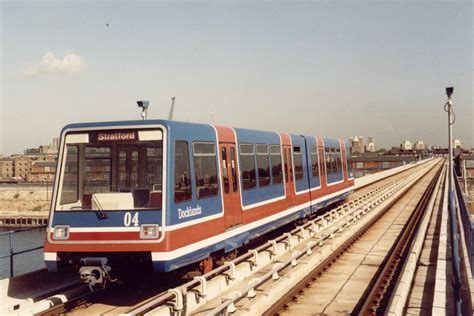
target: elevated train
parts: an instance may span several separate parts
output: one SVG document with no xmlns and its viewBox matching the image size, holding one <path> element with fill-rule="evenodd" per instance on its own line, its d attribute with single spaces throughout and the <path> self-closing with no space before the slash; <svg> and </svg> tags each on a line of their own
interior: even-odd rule
<svg viewBox="0 0 474 316">
<path fill-rule="evenodd" d="M 211 125 L 160 120 L 69 124 L 62 130 L 57 171 L 44 250 L 45 262 L 49 271 L 56 271 L 69 264 L 82 265 L 80 273 L 85 281 L 93 284 L 103 282 L 111 268 L 125 263 L 143 262 L 153 267 L 155 272 L 167 272 L 195 263 L 208 263 L 213 254 L 231 252 L 252 240 L 278 227 L 307 216 L 328 205 L 344 200 L 349 194 L 354 184 L 351 167 L 348 161 L 350 149 L 343 140 L 260 131 Z"/>
</svg>

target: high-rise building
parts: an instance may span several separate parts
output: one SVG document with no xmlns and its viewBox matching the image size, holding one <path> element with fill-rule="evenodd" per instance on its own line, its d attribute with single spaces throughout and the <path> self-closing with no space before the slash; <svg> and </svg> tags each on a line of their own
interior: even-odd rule
<svg viewBox="0 0 474 316">
<path fill-rule="evenodd" d="M 352 153 L 364 153 L 364 147 L 363 136 L 354 136 L 349 139 L 351 143 L 352 151 Z"/>
<path fill-rule="evenodd" d="M 463 148 L 463 146 L 462 142 L 458 139 L 454 139 L 453 142 L 453 148 L 456 149 L 456 148 L 461 149 Z"/>
<path fill-rule="evenodd" d="M 404 140 L 400 145 L 400 149 L 405 150 L 413 150 L 413 146 L 411 142 L 408 140 Z"/>
<path fill-rule="evenodd" d="M 374 137 L 373 136 L 369 136 L 367 139 L 367 145 L 365 147 L 365 151 L 368 152 L 375 152 L 376 150 L 374 139 Z"/>
<path fill-rule="evenodd" d="M 427 149 L 427 145 L 422 141 L 416 141 L 413 147 L 414 147 L 415 150 L 425 150 Z"/>
</svg>

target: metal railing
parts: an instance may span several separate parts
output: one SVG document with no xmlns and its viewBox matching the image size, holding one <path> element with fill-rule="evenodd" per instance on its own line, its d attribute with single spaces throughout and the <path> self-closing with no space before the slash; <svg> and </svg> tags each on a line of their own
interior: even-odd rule
<svg viewBox="0 0 474 316">
<path fill-rule="evenodd" d="M 4 259 L 9 258 L 9 277 L 14 277 L 14 258 L 15 256 L 38 250 L 44 248 L 43 243 L 42 245 L 17 251 L 15 251 L 14 246 L 14 235 L 18 233 L 29 231 L 36 229 L 45 228 L 46 224 L 41 226 L 38 226 L 25 229 L 11 230 L 6 232 L 0 233 L 0 238 L 8 235 L 9 239 L 9 253 L 5 255 L 0 255 L 0 260 Z"/>
<path fill-rule="evenodd" d="M 470 219 L 470 213 L 465 196 L 464 195 L 461 188 L 458 177 L 455 177 L 455 182 L 454 180 L 456 190 L 457 204 L 459 208 L 461 217 L 461 223 L 463 227 L 466 246 L 469 252 L 469 260 L 471 268 L 471 272 L 474 277 L 474 268 L 473 264 L 474 256 L 474 223 Z"/>
</svg>

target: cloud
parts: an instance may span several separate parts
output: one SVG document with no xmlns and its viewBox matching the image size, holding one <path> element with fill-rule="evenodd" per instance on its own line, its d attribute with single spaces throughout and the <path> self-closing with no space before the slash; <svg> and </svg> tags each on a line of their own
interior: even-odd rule
<svg viewBox="0 0 474 316">
<path fill-rule="evenodd" d="M 72 54 L 66 54 L 62 59 L 50 52 L 45 53 L 39 62 L 26 66 L 23 70 L 23 74 L 27 77 L 35 77 L 41 75 L 54 74 L 58 74 L 73 75 L 78 74 L 84 71 L 86 67 L 86 63 L 84 58 L 78 55 Z"/>
</svg>

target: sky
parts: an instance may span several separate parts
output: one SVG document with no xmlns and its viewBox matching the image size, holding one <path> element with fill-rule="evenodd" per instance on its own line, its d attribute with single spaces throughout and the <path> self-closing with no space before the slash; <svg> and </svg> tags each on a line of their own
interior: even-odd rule
<svg viewBox="0 0 474 316">
<path fill-rule="evenodd" d="M 443 110 L 446 86 L 454 86 L 453 105 L 456 117 L 453 134 L 468 147 L 474 147 L 473 104 L 473 6 L 471 1 L 343 1 L 286 2 L 222 1 L 205 2 L 57 1 L 1 1 L 0 154 L 22 153 L 24 149 L 50 143 L 65 124 L 77 122 L 141 119 L 136 100 L 150 100 L 149 118 L 168 118 L 171 96 L 176 96 L 174 119 L 210 124 L 213 111 L 215 124 L 238 127 L 342 138 L 354 136 L 374 136 L 377 149 L 397 146 L 404 140 L 421 140 L 430 145 L 447 145 L 447 115 Z"/>
</svg>

